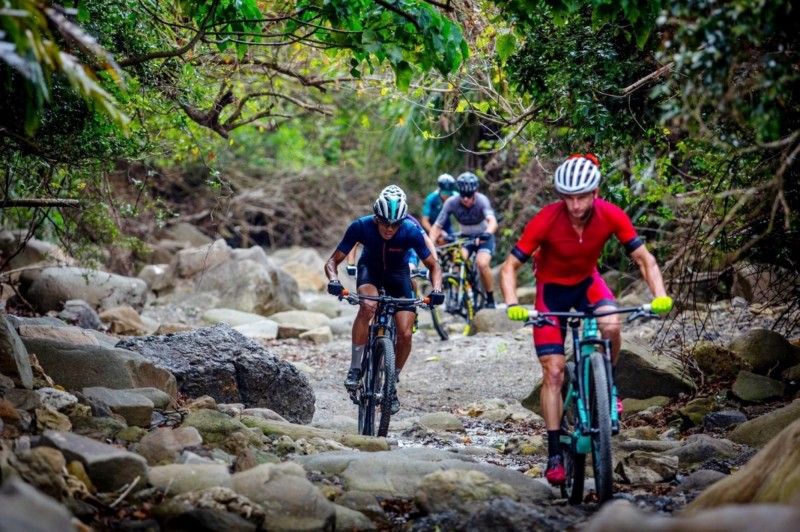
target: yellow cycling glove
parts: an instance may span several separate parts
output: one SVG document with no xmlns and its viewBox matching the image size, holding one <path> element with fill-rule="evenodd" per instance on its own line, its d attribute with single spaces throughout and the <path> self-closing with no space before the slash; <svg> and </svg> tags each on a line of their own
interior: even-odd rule
<svg viewBox="0 0 800 532">
<path fill-rule="evenodd" d="M 528 318 L 528 309 L 517 304 L 513 304 L 508 306 L 507 310 L 507 314 L 508 318 L 514 321 L 526 321 Z"/>
<path fill-rule="evenodd" d="M 673 301 L 671 297 L 667 296 L 662 296 L 653 299 L 651 303 L 651 308 L 653 312 L 661 314 L 666 314 L 672 309 L 673 305 Z"/>
</svg>

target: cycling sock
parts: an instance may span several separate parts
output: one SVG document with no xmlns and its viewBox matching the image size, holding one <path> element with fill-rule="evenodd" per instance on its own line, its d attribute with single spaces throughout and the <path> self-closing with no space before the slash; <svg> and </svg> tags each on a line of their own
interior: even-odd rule
<svg viewBox="0 0 800 532">
<path fill-rule="evenodd" d="M 548 444 L 548 457 L 551 458 L 555 456 L 561 456 L 560 441 L 560 430 L 547 430 Z"/>
<path fill-rule="evenodd" d="M 494 292 L 486 292 L 486 299 L 488 303 L 492 303 L 494 302 L 493 293 Z"/>
<path fill-rule="evenodd" d="M 361 360 L 365 349 L 365 345 L 352 345 L 351 352 L 351 362 L 350 369 L 357 368 L 361 368 Z"/>
</svg>

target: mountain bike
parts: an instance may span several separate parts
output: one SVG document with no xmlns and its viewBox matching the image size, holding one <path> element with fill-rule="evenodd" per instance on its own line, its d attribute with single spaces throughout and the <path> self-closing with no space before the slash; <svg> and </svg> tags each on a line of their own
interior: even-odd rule
<svg viewBox="0 0 800 532">
<path fill-rule="evenodd" d="M 412 270 L 411 279 L 417 279 L 417 283 L 413 285 L 415 290 L 415 296 L 419 298 L 423 298 L 429 294 L 432 290 L 432 286 L 429 279 L 427 270 Z M 433 326 L 442 340 L 448 340 L 449 334 L 443 322 L 443 318 L 439 306 L 429 306 Z"/>
<path fill-rule="evenodd" d="M 391 403 L 394 396 L 396 383 L 395 350 L 396 327 L 394 317 L 397 310 L 411 310 L 417 307 L 428 308 L 429 299 L 418 298 L 397 298 L 387 295 L 382 287 L 378 296 L 359 294 L 352 294 L 344 289 L 339 299 L 344 299 L 351 304 L 358 305 L 364 300 L 377 301 L 377 306 L 374 317 L 369 327 L 369 335 L 361 363 L 361 377 L 358 387 L 350 393 L 351 399 L 359 408 L 358 428 L 360 435 L 375 436 L 376 409 L 381 409 L 377 435 L 383 437 L 387 436 L 391 415 Z"/>
<path fill-rule="evenodd" d="M 600 337 L 596 318 L 614 314 L 629 313 L 627 323 L 639 318 L 659 318 L 651 309 L 650 303 L 641 306 L 621 308 L 599 312 L 589 310 L 585 312 L 544 312 L 532 310 L 525 324 L 541 327 L 548 325 L 559 326 L 552 318 L 565 319 L 567 324 L 561 328 L 571 330 L 574 359 L 567 362 L 562 390 L 563 408 L 560 440 L 567 480 L 561 487 L 562 496 L 572 504 L 579 504 L 583 499 L 586 454 L 591 453 L 598 501 L 602 504 L 612 497 L 612 460 L 611 435 L 619 432 L 619 418 L 617 410 L 617 391 L 613 381 L 610 341 Z M 583 334 L 578 333 L 582 320 Z"/>
<path fill-rule="evenodd" d="M 465 260 L 463 256 L 461 250 L 464 245 L 474 240 L 474 237 L 465 237 L 461 235 L 456 235 L 456 239 L 452 242 L 436 248 L 443 274 L 443 289 L 445 296 L 444 312 L 459 317 L 466 321 L 463 335 L 469 335 L 476 312 L 485 306 L 486 298 L 475 259 L 478 250 L 473 250 Z"/>
</svg>

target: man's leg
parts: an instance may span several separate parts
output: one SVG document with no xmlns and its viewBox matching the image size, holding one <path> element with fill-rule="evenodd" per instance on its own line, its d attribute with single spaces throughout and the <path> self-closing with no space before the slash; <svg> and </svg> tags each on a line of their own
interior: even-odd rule
<svg viewBox="0 0 800 532">
<path fill-rule="evenodd" d="M 369 324 L 375 312 L 376 303 L 372 301 L 363 301 L 359 308 L 358 312 L 353 324 L 351 337 L 352 341 L 351 352 L 351 364 L 345 382 L 345 387 L 351 391 L 356 389 L 361 376 L 361 361 L 366 344 L 368 340 L 369 328 Z M 358 293 L 368 295 L 378 295 L 378 290 L 374 285 L 368 284 L 358 286 Z"/>
<path fill-rule="evenodd" d="M 618 313 L 597 318 L 598 327 L 602 338 L 607 339 L 611 341 L 611 350 L 612 366 L 616 366 L 621 346 L 621 323 Z M 613 310 L 618 307 L 611 305 L 602 305 L 597 308 L 598 312 Z"/>
<path fill-rule="evenodd" d="M 412 328 L 416 313 L 408 311 L 400 311 L 395 314 L 396 333 L 395 352 L 396 367 L 399 372 L 404 366 L 410 354 L 412 346 Z"/>
<path fill-rule="evenodd" d="M 563 354 L 542 355 L 539 359 L 542 365 L 543 375 L 543 383 L 540 396 L 541 400 L 542 413 L 547 431 L 548 445 L 548 465 L 545 474 L 546 479 L 552 484 L 559 485 L 565 482 L 566 474 L 562 462 L 563 458 L 560 445 L 560 430 L 563 405 L 561 390 L 564 378 L 565 358 Z"/>
</svg>

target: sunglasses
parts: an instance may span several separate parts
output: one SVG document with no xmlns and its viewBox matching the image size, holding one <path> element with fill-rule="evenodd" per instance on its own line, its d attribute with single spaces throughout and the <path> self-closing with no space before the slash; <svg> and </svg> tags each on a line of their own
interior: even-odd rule
<svg viewBox="0 0 800 532">
<path fill-rule="evenodd" d="M 402 224 L 404 220 L 400 220 L 395 222 L 389 222 L 388 220 L 384 220 L 379 218 L 377 218 L 379 224 L 384 227 L 387 228 L 391 229 L 395 229 L 399 228 Z"/>
<path fill-rule="evenodd" d="M 475 192 L 470 192 L 472 193 L 462 193 L 460 194 L 461 198 L 469 200 L 470 199 L 474 197 Z"/>
</svg>

